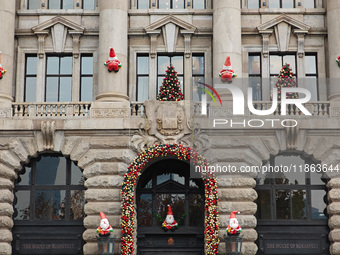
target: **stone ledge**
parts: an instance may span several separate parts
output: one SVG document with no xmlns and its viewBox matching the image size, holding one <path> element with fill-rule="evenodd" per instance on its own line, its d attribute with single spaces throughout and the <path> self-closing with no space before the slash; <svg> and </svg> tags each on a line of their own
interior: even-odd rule
<svg viewBox="0 0 340 255">
<path fill-rule="evenodd" d="M 103 162 L 97 162 L 86 168 L 85 168 L 83 173 L 86 178 L 88 178 L 99 175 L 124 175 L 127 171 L 128 165 L 124 163 L 118 162 L 107 163 Z"/>
<path fill-rule="evenodd" d="M 235 210 L 240 211 L 241 214 L 244 215 L 253 215 L 256 213 L 257 209 L 257 204 L 253 202 L 232 202 L 220 201 L 219 204 L 219 213 L 228 214 Z"/>
<path fill-rule="evenodd" d="M 106 176 L 98 176 L 92 177 L 86 180 L 85 183 L 85 187 L 90 188 L 116 188 L 121 189 L 121 188 L 123 181 L 123 177 L 121 176 L 113 176 L 110 175 Z"/>
<path fill-rule="evenodd" d="M 87 202 L 120 202 L 121 200 L 121 190 L 119 189 L 89 189 L 85 191 L 85 198 Z"/>
<path fill-rule="evenodd" d="M 245 202 L 243 201 L 248 201 L 252 202 L 257 199 L 258 196 L 256 191 L 253 189 L 248 188 L 244 189 L 238 189 L 234 188 L 232 189 L 218 189 L 218 193 L 219 195 L 220 201 L 240 201 Z"/>
</svg>

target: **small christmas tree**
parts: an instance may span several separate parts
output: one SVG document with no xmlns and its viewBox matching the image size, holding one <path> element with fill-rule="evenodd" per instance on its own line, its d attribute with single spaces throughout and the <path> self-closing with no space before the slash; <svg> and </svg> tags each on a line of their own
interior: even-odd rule
<svg viewBox="0 0 340 255">
<path fill-rule="evenodd" d="M 285 64 L 281 70 L 279 75 L 278 80 L 276 83 L 276 87 L 278 90 L 277 95 L 278 101 L 281 101 L 281 90 L 283 87 L 287 87 L 296 88 L 297 86 L 297 84 L 294 77 L 294 74 L 291 69 L 289 64 Z M 298 98 L 298 94 L 296 93 L 287 93 L 287 99 L 296 99 Z M 272 100 L 272 96 L 271 94 L 271 98 Z"/>
<path fill-rule="evenodd" d="M 177 72 L 175 71 L 173 66 L 168 66 L 166 72 L 166 74 L 161 87 L 159 91 L 159 93 L 157 97 L 157 100 L 162 101 L 180 101 L 184 99 L 184 97 L 181 91 L 180 84 L 180 83 L 177 76 Z"/>
</svg>

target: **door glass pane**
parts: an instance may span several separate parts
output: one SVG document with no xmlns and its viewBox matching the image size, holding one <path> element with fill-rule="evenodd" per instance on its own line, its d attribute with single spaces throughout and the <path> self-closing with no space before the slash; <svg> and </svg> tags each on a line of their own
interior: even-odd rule
<svg viewBox="0 0 340 255">
<path fill-rule="evenodd" d="M 84 191 L 82 190 L 73 190 L 71 191 L 70 204 L 70 220 L 78 220 L 83 218 L 83 210 L 85 202 L 84 193 Z"/>
<path fill-rule="evenodd" d="M 60 9 L 61 7 L 61 0 L 49 0 L 48 8 L 51 9 Z"/>
<path fill-rule="evenodd" d="M 180 176 L 179 174 L 172 173 L 171 175 L 171 179 L 183 185 L 185 185 L 185 178 L 184 176 Z"/>
<path fill-rule="evenodd" d="M 72 75 L 72 57 L 61 57 L 60 60 L 61 64 L 60 62 L 60 74 L 65 75 Z"/>
<path fill-rule="evenodd" d="M 294 8 L 294 1 L 296 0 L 282 0 L 282 8 Z"/>
<path fill-rule="evenodd" d="M 325 184 L 322 180 L 322 178 L 321 180 L 322 174 L 320 173 L 314 172 L 310 172 L 311 185 L 325 185 Z"/>
<path fill-rule="evenodd" d="M 58 77 L 47 77 L 46 82 L 46 102 L 57 102 L 58 100 Z"/>
<path fill-rule="evenodd" d="M 165 220 L 167 214 L 168 208 L 168 203 L 171 206 L 175 221 L 180 225 L 184 225 L 185 211 L 185 205 L 184 207 L 185 201 L 185 195 L 183 194 L 157 194 L 157 212 L 160 217 L 160 218 Z M 159 222 L 159 225 L 161 225 L 161 222 Z"/>
<path fill-rule="evenodd" d="M 200 194 L 191 194 L 189 197 L 189 225 L 191 226 L 195 226 L 199 227 L 204 226 L 204 199 L 202 195 Z"/>
<path fill-rule="evenodd" d="M 63 0 L 63 5 L 62 9 L 73 9 L 74 7 L 74 0 Z"/>
<path fill-rule="evenodd" d="M 184 9 L 184 0 L 172 0 L 173 2 L 173 9 Z"/>
<path fill-rule="evenodd" d="M 47 190 L 37 190 L 35 196 L 35 217 L 36 219 L 53 220 L 64 219 L 65 217 L 65 203 L 64 205 L 65 197 L 65 191 L 59 191 L 55 190 L 51 191 Z"/>
<path fill-rule="evenodd" d="M 292 193 L 292 218 L 295 219 L 306 219 L 307 214 L 306 211 L 306 191 L 304 190 L 293 190 Z"/>
<path fill-rule="evenodd" d="M 28 77 L 26 78 L 25 91 L 25 102 L 35 102 L 36 100 L 36 77 Z"/>
<path fill-rule="evenodd" d="M 290 65 L 290 69 L 291 67 L 293 74 L 294 72 L 294 76 L 296 73 L 295 56 L 293 55 L 286 55 L 288 56 L 283 56 L 283 65 L 287 64 L 286 63 Z M 281 66 L 280 71 L 282 68 Z"/>
<path fill-rule="evenodd" d="M 18 177 L 16 185 L 31 185 L 31 167 L 25 167 L 20 171 L 20 175 Z"/>
<path fill-rule="evenodd" d="M 149 77 L 138 77 L 138 87 L 137 92 L 138 90 L 137 100 L 138 102 L 142 102 L 146 100 L 148 100 L 149 96 Z"/>
<path fill-rule="evenodd" d="M 276 190 L 276 219 L 285 219 L 283 220 L 289 219 L 291 218 L 290 211 L 290 191 L 288 190 Z"/>
<path fill-rule="evenodd" d="M 138 226 L 152 226 L 152 217 L 153 219 L 152 210 L 152 194 L 142 194 L 141 193 L 140 198 L 138 205 L 138 216 L 137 218 L 138 222 Z"/>
<path fill-rule="evenodd" d="M 36 184 L 39 185 L 65 185 L 66 183 L 66 158 L 58 157 L 53 157 L 45 156 L 47 157 L 42 157 L 40 161 L 37 162 L 36 167 Z"/>
<path fill-rule="evenodd" d="M 158 56 L 158 74 L 160 75 L 164 75 L 165 78 L 165 73 L 167 69 L 168 66 L 170 66 L 170 58 L 166 56 Z"/>
<path fill-rule="evenodd" d="M 310 91 L 311 93 L 311 100 L 309 101 L 317 101 L 318 99 L 318 81 L 316 76 L 308 76 L 307 78 L 306 76 L 305 83 L 306 89 Z"/>
<path fill-rule="evenodd" d="M 161 9 L 170 9 L 170 1 L 172 0 L 159 0 L 158 4 L 158 8 Z"/>
<path fill-rule="evenodd" d="M 247 7 L 249 9 L 255 9 L 259 8 L 259 0 L 248 0 Z"/>
<path fill-rule="evenodd" d="M 303 0 L 303 7 L 306 8 L 315 8 L 315 0 Z"/>
<path fill-rule="evenodd" d="M 184 73 L 183 64 L 183 57 L 181 56 L 174 56 L 176 57 L 172 57 L 171 64 L 173 65 L 174 69 L 177 73 L 178 74 L 182 74 Z"/>
<path fill-rule="evenodd" d="M 141 9 L 149 9 L 149 0 L 138 0 L 138 7 L 136 8 Z"/>
<path fill-rule="evenodd" d="M 318 220 L 321 219 L 327 219 L 326 215 L 324 213 L 326 209 L 326 205 L 325 201 L 326 197 L 326 191 L 322 190 L 313 190 L 312 189 L 311 194 L 312 219 Z"/>
<path fill-rule="evenodd" d="M 259 77 L 249 77 L 249 85 L 252 89 L 253 99 L 255 101 L 261 101 L 262 97 L 262 91 L 261 82 L 261 78 Z"/>
<path fill-rule="evenodd" d="M 61 77 L 60 80 L 60 97 L 59 101 L 62 102 L 71 102 L 72 100 L 72 77 Z"/>
<path fill-rule="evenodd" d="M 268 7 L 271 8 L 280 8 L 280 0 L 269 0 L 269 2 Z"/>
<path fill-rule="evenodd" d="M 157 180 L 156 185 L 162 184 L 163 183 L 169 180 L 170 180 L 171 176 L 170 177 L 170 173 L 165 173 L 157 176 Z"/>
<path fill-rule="evenodd" d="M 281 68 L 282 70 L 282 58 L 279 56 L 275 55 L 271 55 L 270 58 L 270 74 L 272 75 L 276 75 L 277 77 L 280 73 Z"/>
<path fill-rule="evenodd" d="M 192 74 L 195 75 L 204 75 L 204 57 L 202 56 L 193 56 L 192 59 Z"/>
<path fill-rule="evenodd" d="M 37 57 L 27 57 L 26 60 L 26 74 L 29 75 L 36 75 L 37 73 Z"/>
<path fill-rule="evenodd" d="M 48 57 L 47 60 L 47 74 L 50 75 L 55 74 L 59 74 L 59 57 Z"/>
<path fill-rule="evenodd" d="M 83 185 L 84 183 L 84 178 L 81 169 L 73 162 L 71 162 L 71 185 Z"/>
<path fill-rule="evenodd" d="M 87 102 L 92 101 L 93 81 L 93 77 L 82 77 L 81 80 L 81 101 L 83 102 Z"/>
<path fill-rule="evenodd" d="M 203 88 L 203 85 L 197 84 L 199 82 L 204 83 L 205 80 L 204 77 L 194 77 L 193 80 L 194 87 L 193 88 L 193 96 L 192 100 L 195 102 L 200 102 L 202 99 L 202 95 L 204 94 L 203 90 L 202 90 L 198 88 Z"/>
<path fill-rule="evenodd" d="M 14 220 L 29 220 L 30 218 L 30 191 L 28 191 L 20 190 L 15 193 L 16 199 L 15 210 L 15 214 Z"/>
<path fill-rule="evenodd" d="M 28 8 L 29 10 L 40 9 L 40 0 L 29 0 L 28 3 Z"/>
<path fill-rule="evenodd" d="M 270 190 L 259 190 L 257 191 L 258 195 L 257 204 L 258 208 L 257 211 L 257 215 L 256 215 L 258 219 L 271 219 L 271 201 Z"/>
<path fill-rule="evenodd" d="M 93 73 L 93 57 L 82 57 L 81 68 L 81 74 L 86 75 L 92 75 Z M 71 67 L 72 69 L 72 65 L 71 63 Z"/>
<path fill-rule="evenodd" d="M 139 56 L 137 59 L 137 70 L 138 68 L 137 73 L 138 75 L 143 74 L 149 74 L 149 57 L 147 56 Z"/>
<path fill-rule="evenodd" d="M 196 9 L 205 9 L 205 0 L 193 0 L 193 8 Z"/>
<path fill-rule="evenodd" d="M 86 10 L 91 10 L 95 9 L 95 3 L 94 1 L 96 0 L 83 0 L 83 9 Z"/>
<path fill-rule="evenodd" d="M 299 184 L 301 185 L 306 184 L 305 179 L 305 173 L 301 173 L 299 170 L 299 166 L 304 166 L 305 162 L 300 156 L 290 155 L 279 155 L 281 156 L 276 156 L 274 162 L 275 166 L 279 166 L 280 167 L 282 171 L 275 173 L 275 180 L 276 184 Z M 295 165 L 296 167 L 296 173 L 292 170 Z"/>
</svg>

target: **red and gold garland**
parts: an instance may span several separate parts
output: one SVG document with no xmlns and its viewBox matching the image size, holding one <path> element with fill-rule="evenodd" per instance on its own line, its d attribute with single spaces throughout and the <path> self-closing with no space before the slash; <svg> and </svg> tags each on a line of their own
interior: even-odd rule
<svg viewBox="0 0 340 255">
<path fill-rule="evenodd" d="M 166 144 L 162 145 L 158 145 L 142 152 L 135 158 L 133 162 L 128 168 L 128 172 L 125 174 L 122 186 L 122 206 L 121 229 L 122 234 L 121 241 L 121 254 L 128 255 L 132 255 L 134 252 L 134 235 L 135 227 L 134 222 L 135 216 L 135 199 L 134 195 L 136 183 L 138 178 L 141 174 L 141 170 L 145 167 L 146 163 L 157 157 L 175 156 L 179 159 L 185 161 L 189 161 L 197 166 L 207 166 L 208 164 L 206 159 L 204 159 L 189 147 L 184 147 L 181 145 L 173 144 L 171 145 Z M 211 175 L 202 176 L 205 186 L 205 229 L 206 251 L 207 255 L 218 254 L 218 248 L 219 240 L 218 236 L 219 226 L 218 205 L 217 186 L 216 178 Z"/>
</svg>

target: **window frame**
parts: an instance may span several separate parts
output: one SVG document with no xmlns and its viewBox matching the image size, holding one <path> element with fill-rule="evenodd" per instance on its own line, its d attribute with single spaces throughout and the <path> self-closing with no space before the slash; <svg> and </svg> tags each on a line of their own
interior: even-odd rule
<svg viewBox="0 0 340 255">
<path fill-rule="evenodd" d="M 256 8 L 249 8 L 249 0 L 247 0 L 247 4 L 246 2 L 247 6 L 246 4 L 248 10 L 249 9 L 254 9 L 252 10 L 257 9 L 261 8 L 261 0 L 257 0 L 258 2 L 258 7 Z"/>
<path fill-rule="evenodd" d="M 41 5 L 40 0 L 38 0 L 39 2 L 39 8 L 34 9 L 30 9 L 30 1 L 32 0 L 27 0 L 27 10 L 36 10 L 41 8 Z"/>
<path fill-rule="evenodd" d="M 24 73 L 25 71 L 24 82 L 24 96 L 23 101 L 26 102 L 27 102 L 26 99 L 26 92 L 27 78 L 30 77 L 35 77 L 36 79 L 36 83 L 37 85 L 37 77 L 38 69 L 37 72 L 35 75 L 31 74 L 27 74 L 27 59 L 31 57 L 35 57 L 37 59 L 36 64 L 37 65 L 38 58 L 37 54 L 25 54 L 25 69 Z M 36 94 L 35 97 L 35 101 L 33 102 L 36 102 Z M 36 86 L 35 84 L 35 88 L 36 89 Z M 35 90 L 35 92 L 37 91 Z"/>
<path fill-rule="evenodd" d="M 319 95 L 320 93 L 318 77 L 319 77 L 318 74 L 318 58 L 317 53 L 305 53 L 305 56 L 314 56 L 315 58 L 316 73 L 307 73 L 306 70 L 306 66 L 305 69 L 305 78 L 311 77 L 315 77 L 316 79 L 316 86 L 317 96 L 316 94 L 317 100 L 315 101 L 319 101 Z M 307 81 L 307 79 L 304 80 Z"/>
<path fill-rule="evenodd" d="M 60 87 L 61 81 L 60 83 L 60 78 L 68 77 L 71 78 L 71 100 L 72 102 L 72 97 L 73 77 L 74 73 L 73 72 L 73 67 L 71 74 L 60 74 L 60 67 L 61 63 L 60 59 L 64 57 L 71 57 L 72 59 L 72 67 L 73 65 L 73 55 L 71 54 L 50 54 L 46 55 L 45 75 L 44 94 L 44 102 L 54 102 L 56 101 L 48 101 L 46 100 L 47 92 L 47 81 L 48 77 L 58 77 L 58 99 L 56 102 L 61 102 L 60 99 Z M 48 66 L 48 58 L 50 57 L 58 57 L 59 59 L 59 73 L 57 74 L 47 74 Z M 80 87 L 79 90 L 80 92 Z"/>
<path fill-rule="evenodd" d="M 172 58 L 175 57 L 182 57 L 183 65 L 183 74 L 179 74 L 178 72 L 175 68 L 175 71 L 177 71 L 177 75 L 178 79 L 181 77 L 183 81 L 182 83 L 181 81 L 182 89 L 180 85 L 180 87 L 185 98 L 184 90 L 185 90 L 184 86 L 185 86 L 184 82 L 185 74 L 185 62 L 184 55 L 183 53 L 179 54 L 163 54 L 161 53 L 157 54 L 157 61 L 156 86 L 156 98 L 157 96 L 160 88 L 158 85 L 158 79 L 162 76 L 164 81 L 165 74 L 166 73 L 164 73 L 160 75 L 159 72 L 159 68 L 158 59 L 159 57 L 163 57 L 165 56 L 170 58 L 170 66 L 172 63 Z M 162 71 L 165 72 L 166 70 Z"/>
<path fill-rule="evenodd" d="M 139 77 L 148 77 L 149 81 L 149 85 L 150 83 L 150 69 L 149 72 L 146 74 L 139 74 L 138 65 L 138 58 L 141 57 L 148 57 L 149 59 L 149 54 L 147 53 L 138 53 L 136 57 L 136 101 L 138 101 L 138 89 L 139 85 L 138 83 Z M 150 62 L 150 58 L 148 61 Z M 149 91 L 148 96 L 150 93 Z M 148 68 L 149 70 L 149 67 Z M 157 74 L 158 76 L 158 73 Z M 149 87 L 150 89 L 150 86 Z M 149 99 L 149 96 L 148 97 Z"/>
<path fill-rule="evenodd" d="M 295 87 L 299 87 L 298 84 L 298 75 L 297 77 L 298 72 L 297 67 L 298 69 L 297 61 L 297 57 L 295 52 L 286 52 L 282 53 L 272 52 L 269 55 L 269 70 L 270 88 L 269 87 L 270 91 L 274 88 L 275 88 L 275 84 L 273 84 L 273 87 L 271 86 L 272 78 L 275 77 L 277 78 L 279 75 L 279 73 L 275 74 L 272 74 L 270 68 L 270 60 L 271 56 L 280 56 L 281 58 L 281 66 L 280 70 L 282 70 L 284 64 L 283 57 L 286 56 L 294 56 L 295 60 L 295 69 L 293 77 L 295 77 L 295 79 L 297 86 Z M 289 64 L 288 62 L 287 64 Z"/>
<path fill-rule="evenodd" d="M 93 68 L 92 70 L 92 74 L 83 74 L 82 71 L 82 61 L 83 57 L 91 57 L 93 63 L 93 54 L 85 53 L 83 54 L 81 54 L 80 61 L 80 77 L 79 86 L 79 101 L 82 102 L 86 102 L 88 101 L 83 101 L 81 97 L 82 89 L 82 78 L 85 77 L 92 77 L 92 96 L 90 101 L 93 101 L 93 79 L 94 75 L 93 72 Z"/>
<path fill-rule="evenodd" d="M 18 178 L 15 183 L 14 194 L 15 195 L 17 191 L 30 191 L 30 197 L 29 206 L 30 210 L 29 215 L 30 216 L 28 220 L 20 219 L 15 219 L 13 213 L 13 219 L 16 226 L 21 226 L 42 225 L 46 225 L 47 222 L 49 226 L 50 225 L 64 225 L 62 226 L 71 225 L 83 225 L 83 220 L 85 216 L 84 205 L 82 207 L 82 218 L 74 220 L 75 219 L 70 219 L 71 205 L 71 192 L 80 190 L 84 192 L 86 189 L 84 185 L 72 185 L 71 182 L 72 165 L 73 161 L 69 157 L 65 157 L 60 154 L 43 154 L 37 158 L 31 159 L 30 163 L 23 167 L 19 173 L 25 171 L 25 167 L 31 167 L 31 172 L 32 180 L 31 184 L 23 185 L 17 185 Z M 65 191 L 65 219 L 39 219 L 35 217 L 35 195 L 38 190 L 55 191 Z M 37 184 L 35 183 L 36 175 L 36 163 L 43 157 L 58 157 L 66 159 L 66 183 L 61 185 L 49 185 Z M 83 198 L 84 204 L 86 203 L 84 193 L 83 194 Z M 85 178 L 82 174 L 82 178 L 84 178 L 85 183 Z M 15 210 L 15 205 L 13 205 L 13 206 Z M 82 170 L 79 168 L 80 172 Z"/>
<path fill-rule="evenodd" d="M 183 5 L 183 8 L 181 9 L 174 9 L 173 6 L 174 6 L 173 1 L 175 0 L 169 0 L 170 2 L 170 8 L 168 9 L 174 10 L 178 10 L 187 9 L 185 8 L 186 6 L 186 1 L 184 0 L 183 3 L 184 1 Z M 157 9 L 162 9 L 164 8 L 159 8 L 160 4 L 159 4 L 161 0 L 157 0 Z"/>
<path fill-rule="evenodd" d="M 263 91 L 262 80 L 262 62 L 261 53 L 260 52 L 256 53 L 249 53 L 248 56 L 248 66 L 250 62 L 249 61 L 249 57 L 251 57 L 255 56 L 259 57 L 260 66 L 260 70 L 259 74 L 253 74 L 249 73 L 249 67 L 248 70 L 248 76 L 249 78 L 254 77 L 259 77 L 260 79 L 260 88 L 259 90 L 261 94 L 260 95 L 260 99 L 255 101 L 262 101 L 263 99 L 263 93 L 262 89 Z M 249 86 L 250 84 L 250 78 L 249 80 Z M 254 98 L 253 99 L 255 102 Z"/>
<path fill-rule="evenodd" d="M 58 9 L 51 9 L 50 6 L 50 1 L 51 1 L 53 0 L 48 0 L 48 4 L 47 9 L 52 10 L 70 10 L 70 8 L 66 9 L 62 8 L 63 6 L 63 4 L 64 0 L 60 0 L 60 5 Z M 76 1 L 72 0 L 73 2 L 73 8 L 71 9 L 75 9 L 75 2 Z"/>
<path fill-rule="evenodd" d="M 296 0 L 291 0 L 293 3 L 293 7 L 283 7 L 283 1 L 285 0 L 278 0 L 279 2 L 279 8 L 281 9 L 282 8 L 287 9 L 291 9 L 296 8 L 295 1 Z M 276 8 L 274 7 L 270 7 L 270 0 L 268 0 L 268 8 Z"/>
<path fill-rule="evenodd" d="M 298 224 L 309 225 L 323 225 L 327 224 L 328 219 L 328 215 L 326 214 L 327 219 L 312 219 L 312 201 L 311 192 L 315 190 L 322 190 L 326 192 L 325 197 L 327 197 L 327 190 L 326 183 L 322 184 L 312 184 L 310 172 L 297 172 L 297 174 L 304 174 L 305 184 L 276 184 L 274 179 L 272 175 L 269 184 L 258 184 L 258 181 L 255 179 L 257 183 L 255 189 L 258 193 L 259 190 L 268 190 L 270 195 L 271 217 L 270 219 L 262 219 L 257 215 L 258 211 L 257 210 L 256 216 L 257 220 L 263 225 L 294 225 Z M 295 190 L 301 190 L 306 191 L 306 202 L 305 206 L 306 214 L 306 219 L 293 219 L 292 208 L 292 197 L 290 197 L 290 219 L 277 219 L 276 201 L 275 192 L 279 190 L 286 190 L 291 192 Z M 301 154 L 297 153 L 281 153 L 271 157 L 269 162 L 271 166 L 275 166 L 275 158 L 278 156 L 300 156 L 304 160 L 305 164 L 309 165 L 318 163 L 313 160 L 309 157 L 305 157 Z M 329 201 L 325 201 L 325 212 Z M 322 173 L 320 173 L 320 178 L 322 178 Z M 260 208 L 258 205 L 258 209 Z"/>
</svg>

